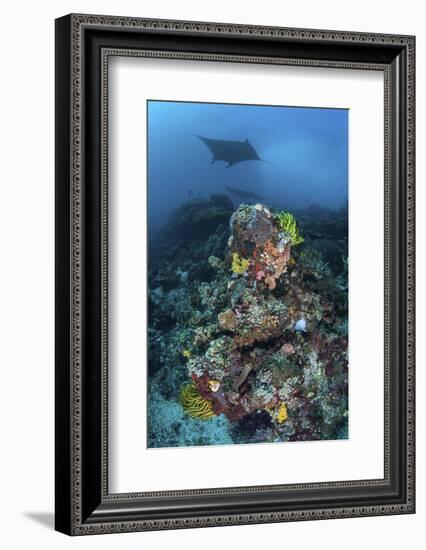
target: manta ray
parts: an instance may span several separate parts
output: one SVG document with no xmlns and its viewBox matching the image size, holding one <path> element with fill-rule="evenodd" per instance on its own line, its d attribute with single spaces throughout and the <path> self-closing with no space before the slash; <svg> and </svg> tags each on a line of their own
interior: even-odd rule
<svg viewBox="0 0 426 550">
<path fill-rule="evenodd" d="M 261 201 L 263 200 L 263 197 L 262 197 L 251 191 L 247 191 L 225 185 L 225 186 L 229 193 L 234 195 L 242 199 Z"/>
<path fill-rule="evenodd" d="M 254 148 L 247 139 L 243 141 L 223 140 L 209 138 L 194 134 L 197 137 L 208 147 L 212 154 L 211 164 L 217 161 L 223 161 L 227 163 L 226 169 L 242 161 L 255 160 L 267 162 L 260 158 Z"/>
</svg>

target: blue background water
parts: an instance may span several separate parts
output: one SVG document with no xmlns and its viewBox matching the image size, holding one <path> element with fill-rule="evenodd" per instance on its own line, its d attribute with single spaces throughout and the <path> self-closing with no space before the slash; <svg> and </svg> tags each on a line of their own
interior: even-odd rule
<svg viewBox="0 0 426 550">
<path fill-rule="evenodd" d="M 227 193 L 226 186 L 252 191 L 263 198 L 263 202 L 273 207 L 292 210 L 306 207 L 314 203 L 327 208 L 335 209 L 345 205 L 348 194 L 348 111 L 344 109 L 307 108 L 291 107 L 157 101 L 150 100 L 148 104 L 148 216 L 150 228 L 155 231 L 166 221 L 171 209 L 191 197 L 203 196 L 207 198 L 213 193 Z M 228 168 L 222 161 L 211 164 L 211 153 L 205 144 L 193 134 L 211 138 L 243 141 L 248 138 L 260 157 L 269 162 L 245 161 Z M 230 195 L 236 205 L 244 201 Z"/>
</svg>

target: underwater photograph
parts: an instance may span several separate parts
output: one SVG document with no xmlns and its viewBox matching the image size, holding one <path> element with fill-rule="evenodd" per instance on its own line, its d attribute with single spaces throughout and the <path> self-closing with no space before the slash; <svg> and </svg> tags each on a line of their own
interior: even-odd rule
<svg viewBox="0 0 426 550">
<path fill-rule="evenodd" d="M 147 447 L 154 448 L 331 440 L 348 439 L 348 109 L 148 100 L 147 105 L 148 287 Z"/>
</svg>

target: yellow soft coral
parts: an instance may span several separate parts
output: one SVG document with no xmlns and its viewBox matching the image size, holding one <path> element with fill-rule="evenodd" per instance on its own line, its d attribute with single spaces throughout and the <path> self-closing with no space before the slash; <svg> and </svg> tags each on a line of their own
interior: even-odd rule
<svg viewBox="0 0 426 550">
<path fill-rule="evenodd" d="M 246 272 L 249 266 L 249 260 L 243 258 L 238 255 L 235 251 L 232 255 L 232 264 L 231 268 L 234 273 L 238 274 L 242 274 Z"/>
<path fill-rule="evenodd" d="M 281 424 L 287 420 L 288 416 L 286 405 L 283 403 L 282 403 L 279 408 L 277 418 L 277 422 Z"/>
<path fill-rule="evenodd" d="M 215 416 L 212 402 L 202 397 L 197 390 L 193 382 L 182 387 L 179 398 L 180 403 L 185 411 L 189 416 L 205 420 Z"/>
</svg>

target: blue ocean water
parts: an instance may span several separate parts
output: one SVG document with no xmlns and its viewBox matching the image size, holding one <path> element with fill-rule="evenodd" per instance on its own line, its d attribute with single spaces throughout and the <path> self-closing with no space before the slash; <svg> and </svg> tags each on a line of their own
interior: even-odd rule
<svg viewBox="0 0 426 550">
<path fill-rule="evenodd" d="M 148 101 L 148 216 L 150 227 L 156 229 L 162 225 L 173 208 L 190 197 L 208 197 L 213 193 L 227 193 L 226 186 L 252 192 L 262 197 L 267 204 L 277 208 L 296 209 L 305 208 L 311 204 L 334 209 L 345 205 L 348 195 L 348 109 L 338 109 L 224 104 L 162 101 Z M 243 141 L 248 139 L 264 162 L 254 160 L 241 162 L 229 168 L 221 161 L 211 164 L 211 152 L 196 135 L 214 139 Z M 230 195 L 236 205 L 242 201 L 236 196 Z"/>
</svg>

